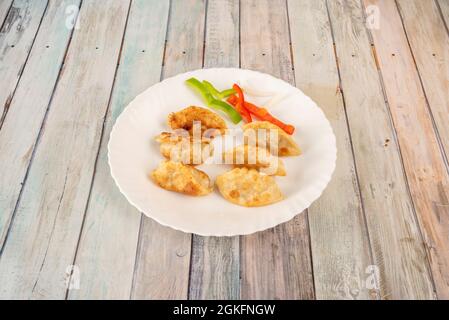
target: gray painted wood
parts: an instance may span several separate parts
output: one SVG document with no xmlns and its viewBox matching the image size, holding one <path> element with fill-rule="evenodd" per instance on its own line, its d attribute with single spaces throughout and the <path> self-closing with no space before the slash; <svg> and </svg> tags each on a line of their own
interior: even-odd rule
<svg viewBox="0 0 449 320">
<path fill-rule="evenodd" d="M 0 26 L 3 25 L 4 20 L 5 22 L 6 17 L 8 14 L 10 9 L 13 2 L 13 0 L 1 0 L 0 3 Z"/>
<path fill-rule="evenodd" d="M 4 115 L 7 111 L 24 66 L 43 16 L 47 5 L 47 0 L 16 0 L 12 5 L 2 27 L 0 34 L 0 75 L 1 73 L 0 82 L 0 129 Z"/>
<path fill-rule="evenodd" d="M 322 109 L 331 123 L 337 139 L 338 154 L 336 168 L 331 181 L 322 195 L 308 210 L 311 241 L 314 279 L 316 299 L 377 299 L 377 290 L 366 288 L 366 280 L 368 276 L 365 272 L 372 263 L 367 231 L 365 224 L 352 151 L 341 90 L 339 88 L 339 80 L 330 25 L 325 0 L 316 0 L 296 1 L 290 0 L 288 3 L 293 57 L 296 79 L 296 86 L 313 99 Z"/>
<path fill-rule="evenodd" d="M 447 75 L 447 25 L 449 21 L 449 0 L 364 1 L 381 7 L 381 31 L 366 31 L 361 1 L 327 1 L 333 29 L 329 27 L 323 1 L 287 0 L 297 86 L 315 99 L 324 110 L 336 132 L 339 151 L 337 167 L 334 178 L 322 196 L 309 210 L 309 221 L 303 215 L 288 223 L 258 234 L 242 238 L 240 249 L 238 238 L 193 237 L 165 228 L 144 217 L 142 225 L 140 216 L 118 193 L 109 176 L 105 149 L 112 124 L 129 99 L 159 79 L 168 8 L 167 2 L 137 0 L 133 1 L 112 96 L 111 92 L 130 1 L 109 2 L 107 7 L 92 0 L 83 1 L 80 29 L 76 30 L 64 67 L 60 70 L 72 30 L 64 28 L 65 5 L 58 2 L 16 0 L 0 36 L 1 96 L 9 108 L 0 131 L 0 164 L 3 172 L 0 181 L 0 240 L 6 244 L 0 251 L 0 298 L 95 298 L 164 298 L 216 298 L 238 297 L 346 299 L 351 298 L 375 298 L 375 290 L 363 286 L 372 274 L 364 266 L 370 261 L 362 224 L 362 200 L 374 262 L 380 271 L 380 299 L 445 298 L 447 291 L 447 167 L 438 147 L 445 147 Z M 292 61 L 288 44 L 287 9 L 284 2 L 223 0 L 189 1 L 176 0 L 172 11 L 164 77 L 201 67 L 204 31 L 204 11 L 207 7 L 204 66 L 238 66 L 238 6 L 242 6 L 242 65 L 274 74 L 293 83 Z M 80 277 L 80 289 L 66 292 L 67 268 L 74 260 L 78 268 L 71 280 Z M 0 24 L 6 17 L 12 0 L 0 0 Z M 330 30 L 335 38 L 339 70 L 335 68 Z M 241 258 L 242 291 L 239 295 L 239 249 L 243 254 Z M 66 4 L 79 4 L 79 0 L 64 0 Z M 315 294 L 311 284 L 313 263 Z M 356 165 L 352 163 L 351 141 Z M 310 224 L 310 245 L 306 235 Z M 349 139 L 344 110 L 349 124 Z M 342 81 L 338 88 L 338 70 Z M 25 184 L 20 198 L 21 181 Z"/>
<path fill-rule="evenodd" d="M 336 0 L 327 2 L 332 26 L 349 124 L 353 145 L 357 170 L 375 264 L 379 271 L 381 299 L 433 299 L 432 281 L 428 272 L 422 240 L 407 187 L 397 143 L 388 108 L 385 102 L 375 59 L 365 25 L 364 12 L 359 1 L 346 1 Z"/>
<path fill-rule="evenodd" d="M 239 260 L 239 237 L 204 237 L 193 235 L 189 296 L 190 299 L 238 299 L 240 295 Z M 239 67 L 239 0 L 209 0 L 207 6 L 207 13 L 204 67 Z"/>
<path fill-rule="evenodd" d="M 91 194 L 75 262 L 81 273 L 79 290 L 69 290 L 68 299 L 129 299 L 131 291 L 132 282 L 141 216 L 137 209 L 131 206 L 116 186 L 110 174 L 107 156 L 107 146 L 110 133 L 117 117 L 134 97 L 160 79 L 168 18 L 169 6 L 169 1 L 151 0 L 134 0 L 131 5 L 120 62 L 118 69 L 108 112 L 97 162 Z"/>
<path fill-rule="evenodd" d="M 314 293 L 307 217 L 307 213 L 303 212 L 290 221 L 274 228 L 251 235 L 241 237 L 241 298 L 246 299 L 314 299 Z M 286 2 L 281 0 L 270 1 L 266 0 L 241 1 L 241 68 L 247 68 L 269 73 L 290 83 L 294 84 L 294 76 L 289 44 L 290 42 Z"/>
<path fill-rule="evenodd" d="M 59 27 L 65 23 L 66 17 L 65 9 L 67 5 L 79 6 L 79 0 L 66 0 L 59 3 L 54 2 L 49 5 L 38 34 L 34 40 L 34 44 L 14 96 L 11 101 L 9 112 L 0 131 L 0 163 L 9 170 L 3 170 L 0 182 L 0 213 L 0 249 L 3 245 L 12 217 L 33 152 L 35 144 L 47 110 L 60 70 L 72 32 L 72 30 Z"/>
<path fill-rule="evenodd" d="M 107 108 L 129 7 L 129 1 L 109 1 L 107 9 L 101 2 L 84 0 L 80 14 L 80 29 L 75 31 L 65 62 L 64 68 L 51 103 L 49 114 L 30 169 L 11 229 L 0 260 L 0 298 L 64 298 L 66 293 L 67 270 L 72 264 L 84 215 L 102 130 L 104 116 Z"/>
<path fill-rule="evenodd" d="M 143 217 L 136 260 L 136 267 L 132 295 L 132 299 L 186 299 L 188 295 L 189 272 L 191 253 L 191 234 L 184 233 L 170 228 L 164 227 L 148 217 Z M 206 1 L 190 0 L 175 0 L 171 3 L 163 77 L 169 77 L 184 72 L 202 67 Z"/>
<path fill-rule="evenodd" d="M 396 4 L 391 2 L 371 1 L 365 1 L 366 5 L 377 5 L 388 23 L 382 24 L 379 29 L 371 30 L 377 54 L 385 91 L 387 97 L 401 150 L 403 163 L 416 211 L 423 235 L 425 247 L 429 258 L 438 298 L 449 300 L 449 176 L 439 144 L 438 138 L 434 129 L 432 116 L 428 104 L 431 110 L 436 112 L 441 105 L 448 103 L 427 89 L 427 96 L 423 90 L 421 82 L 429 89 L 429 80 L 424 72 L 420 79 L 415 63 L 420 61 L 420 50 L 415 50 L 415 60 L 411 53 L 408 40 Z M 442 89 L 441 94 L 448 96 L 448 70 L 446 66 L 446 80 L 442 79 L 442 84 L 438 79 L 434 79 L 432 87 L 435 90 Z M 439 16 L 430 14 L 430 4 L 426 3 L 426 9 L 420 10 L 419 14 L 426 19 L 433 20 Z M 425 27 L 421 19 L 415 19 L 416 27 L 424 31 Z M 436 34 L 427 37 L 427 48 L 433 47 L 432 38 Z M 442 42 L 446 41 L 446 47 L 449 48 L 448 37 L 442 37 Z M 410 1 L 408 5 L 411 9 L 414 3 Z M 440 137 L 445 140 L 444 131 Z M 446 123 L 449 117 L 445 113 Z M 430 67 L 427 71 L 431 72 Z"/>
</svg>

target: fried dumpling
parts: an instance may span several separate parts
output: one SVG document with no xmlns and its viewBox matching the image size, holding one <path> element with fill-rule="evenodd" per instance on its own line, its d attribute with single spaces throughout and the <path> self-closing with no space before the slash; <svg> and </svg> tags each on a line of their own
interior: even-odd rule
<svg viewBox="0 0 449 320">
<path fill-rule="evenodd" d="M 209 194 L 214 189 L 207 174 L 193 167 L 185 165 L 179 162 L 167 161 L 162 161 L 158 168 L 151 172 L 151 177 L 154 182 L 161 187 L 167 190 L 181 193 L 193 196 L 201 196 Z"/>
<path fill-rule="evenodd" d="M 199 122 L 201 127 L 201 134 L 203 134 L 206 130 L 211 133 L 211 136 L 214 136 L 218 134 L 213 134 L 214 129 L 219 131 L 223 135 L 227 127 L 225 122 L 220 116 L 213 112 L 207 109 L 195 106 L 191 106 L 177 112 L 169 114 L 168 119 L 168 124 L 172 130 L 179 129 L 184 129 L 190 132 L 190 134 L 193 134 L 193 126 L 194 122 Z"/>
<path fill-rule="evenodd" d="M 255 169 L 268 175 L 272 175 L 285 176 L 286 174 L 285 168 L 283 162 L 277 157 L 272 155 L 264 148 L 260 148 L 255 146 L 245 145 L 241 145 L 236 147 L 232 150 L 228 151 L 223 154 L 223 158 L 226 163 L 232 164 L 236 167 L 245 167 L 251 169 Z"/>
<path fill-rule="evenodd" d="M 301 154 L 301 151 L 299 147 L 292 137 L 286 133 L 279 127 L 269 122 L 265 121 L 255 121 L 245 125 L 243 128 L 246 143 L 251 144 L 255 144 L 259 146 L 265 146 L 269 150 L 275 154 L 279 156 L 297 156 Z M 270 143 L 270 130 L 277 130 L 277 146 Z M 264 141 L 259 141 L 257 130 L 262 129 L 266 130 L 265 139 Z"/>
<path fill-rule="evenodd" d="M 240 168 L 236 168 L 217 177 L 216 184 L 220 192 L 226 200 L 239 205 L 248 207 L 252 207 L 268 205 L 279 201 L 283 199 L 283 196 L 273 177 L 260 174 L 256 169 Z"/>
<path fill-rule="evenodd" d="M 156 141 L 160 143 L 160 153 L 166 158 L 176 162 L 181 162 L 185 164 L 196 165 L 203 163 L 206 159 L 212 155 L 213 151 L 213 146 L 210 139 L 202 138 L 198 141 L 194 141 L 192 136 L 184 137 L 186 136 L 177 135 L 173 133 L 164 132 L 156 137 Z"/>
</svg>

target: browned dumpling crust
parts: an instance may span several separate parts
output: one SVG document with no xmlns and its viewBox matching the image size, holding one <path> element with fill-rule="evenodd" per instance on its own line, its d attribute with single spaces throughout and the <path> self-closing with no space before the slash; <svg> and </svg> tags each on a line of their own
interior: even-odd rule
<svg viewBox="0 0 449 320">
<path fill-rule="evenodd" d="M 280 190 L 273 177 L 267 175 L 263 175 L 254 169 L 242 168 L 236 168 L 217 177 L 216 184 L 220 192 L 226 200 L 238 205 L 249 207 L 265 206 L 279 201 L 284 198 Z"/>
<path fill-rule="evenodd" d="M 236 147 L 232 150 L 224 153 L 223 156 L 225 163 L 231 162 L 235 167 L 245 167 L 249 169 L 255 169 L 259 171 L 268 175 L 286 176 L 286 171 L 282 160 L 275 156 L 270 154 L 266 149 L 248 145 L 241 145 Z"/>
<path fill-rule="evenodd" d="M 201 124 L 201 132 L 202 134 L 207 130 L 211 132 L 215 129 L 219 131 L 223 136 L 227 127 L 225 122 L 220 116 L 213 112 L 207 109 L 200 107 L 195 106 L 191 106 L 177 112 L 169 114 L 168 119 L 168 124 L 171 129 L 184 129 L 188 131 L 192 134 L 193 126 L 194 121 L 199 121 Z M 215 136 L 218 134 L 212 134 Z"/>
<path fill-rule="evenodd" d="M 243 128 L 245 137 L 246 139 L 246 143 L 249 143 L 248 140 L 254 139 L 255 144 L 259 146 L 264 145 L 269 151 L 274 150 L 274 154 L 278 156 L 297 156 L 301 154 L 301 149 L 291 136 L 286 133 L 279 127 L 269 122 L 265 121 L 255 121 L 245 125 Z M 270 145 L 270 141 L 268 131 L 267 133 L 265 141 L 259 141 L 258 138 L 257 132 L 259 129 L 270 130 L 276 130 L 278 137 L 277 146 Z"/>
<path fill-rule="evenodd" d="M 173 161 L 191 165 L 198 165 L 203 163 L 206 159 L 212 155 L 213 151 L 213 146 L 210 139 L 202 138 L 198 141 L 194 141 L 192 136 L 185 137 L 177 135 L 173 133 L 163 132 L 154 139 L 160 143 L 160 152 L 165 158 Z"/>
<path fill-rule="evenodd" d="M 193 196 L 201 196 L 209 194 L 214 189 L 207 174 L 191 166 L 185 165 L 179 162 L 167 161 L 162 161 L 158 168 L 153 171 L 150 176 L 155 183 L 166 190 L 177 192 Z"/>
</svg>

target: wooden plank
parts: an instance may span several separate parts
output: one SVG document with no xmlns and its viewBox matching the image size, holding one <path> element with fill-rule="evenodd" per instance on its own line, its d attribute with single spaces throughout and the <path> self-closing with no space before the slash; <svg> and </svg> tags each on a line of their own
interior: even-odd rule
<svg viewBox="0 0 449 320">
<path fill-rule="evenodd" d="M 191 235 L 162 226 L 150 218 L 145 217 L 142 223 L 138 248 L 132 298 L 137 299 L 186 299 L 188 295 L 189 270 L 191 253 Z M 173 0 L 171 5 L 166 48 L 165 64 L 163 70 L 164 77 L 169 77 L 173 75 L 202 67 L 206 1 L 190 0 Z"/>
<path fill-rule="evenodd" d="M 0 1 L 0 26 L 2 26 L 8 14 L 10 9 L 13 2 L 13 0 L 4 0 Z"/>
<path fill-rule="evenodd" d="M 238 299 L 240 295 L 239 252 L 239 237 L 204 237 L 193 235 L 189 296 L 190 299 Z M 239 0 L 209 0 L 207 6 L 207 14 L 204 67 L 239 67 Z"/>
<path fill-rule="evenodd" d="M 241 238 L 241 298 L 246 299 L 312 299 L 314 295 L 311 260 L 310 255 L 307 213 L 303 212 L 290 221 L 271 229 Z M 241 2 L 241 67 L 269 73 L 293 84 L 294 80 L 289 44 L 290 43 L 286 2 L 281 0 L 252 0 Z"/>
<path fill-rule="evenodd" d="M 54 94 L 42 136 L 38 144 L 17 210 L 15 219 L 6 242 L 0 262 L 0 298 L 64 298 L 66 293 L 67 272 L 72 264 L 84 215 L 105 115 L 115 72 L 130 1 L 109 1 L 107 7 L 97 1 L 85 0 L 80 11 L 80 29 L 75 31 L 66 59 L 63 71 Z"/>
<path fill-rule="evenodd" d="M 412 0 L 410 1 L 397 1 L 398 5 L 409 43 L 412 50 L 414 59 L 419 72 L 429 106 L 446 156 L 449 155 L 449 111 L 449 38 L 447 33 L 436 2 L 421 0 Z"/>
<path fill-rule="evenodd" d="M 131 5 L 123 46 L 120 64 L 117 73 L 100 149 L 91 193 L 77 255 L 74 263 L 82 273 L 79 290 L 70 290 L 68 297 L 72 299 L 129 299 L 131 290 L 137 244 L 141 218 L 141 214 L 121 195 L 110 174 L 107 158 L 107 146 L 110 132 L 117 117 L 131 100 L 138 94 L 156 82 L 160 79 L 169 8 L 169 1 L 151 0 L 134 0 Z"/>
<path fill-rule="evenodd" d="M 27 63 L 13 98 L 10 105 L 10 111 L 3 124 L 0 134 L 0 162 L 4 168 L 0 182 L 0 213 L 0 248 L 2 248 L 7 232 L 33 152 L 35 143 L 42 125 L 62 64 L 72 32 L 72 30 L 59 27 L 66 22 L 65 8 L 69 5 L 79 6 L 79 0 L 66 0 L 60 3 L 51 3 L 48 8 Z"/>
<path fill-rule="evenodd" d="M 382 299 L 433 299 L 433 289 L 420 233 L 413 210 L 413 205 L 409 195 L 398 148 L 388 109 L 384 99 L 378 72 L 365 25 L 364 12 L 358 0 L 345 1 L 344 0 L 327 1 L 334 36 L 345 103 L 361 192 L 375 265 L 374 270 L 379 270 L 380 292 Z M 380 23 L 386 23 L 384 19 Z"/>
<path fill-rule="evenodd" d="M 213 67 L 239 67 L 239 63 L 240 59 L 239 54 L 239 0 L 209 0 L 207 7 L 207 16 L 206 31 L 205 48 L 204 67 L 208 68 Z"/>
<path fill-rule="evenodd" d="M 296 1 L 288 0 L 293 58 L 295 70 L 296 86 L 309 96 L 323 109 L 333 128 L 337 139 L 338 156 L 336 168 L 331 181 L 324 193 L 309 209 L 309 218 L 315 291 L 316 299 L 374 299 L 378 296 L 376 290 L 367 288 L 365 282 L 367 275 L 365 271 L 372 263 L 367 231 L 365 224 L 351 145 L 341 91 L 339 89 L 339 80 L 333 45 L 333 42 L 325 0 L 316 0 Z"/>
<path fill-rule="evenodd" d="M 437 0 L 438 5 L 440 8 L 442 17 L 445 22 L 446 28 L 448 28 L 449 24 L 449 1 L 447 0 Z"/>
<path fill-rule="evenodd" d="M 26 61 L 46 8 L 47 4 L 47 0 L 38 0 L 34 1 L 26 0 L 16 0 L 9 11 L 0 33 L 0 74 L 2 75 L 0 79 L 0 117 L 0 128 L 10 103 Z"/>
<path fill-rule="evenodd" d="M 429 258 L 438 297 L 442 299 L 449 299 L 449 176 L 439 146 L 420 81 L 396 5 L 391 1 L 365 1 L 365 5 L 374 5 L 378 6 L 384 18 L 379 29 L 371 31 L 376 49 L 385 89 L 401 149 L 404 165 L 416 211 L 424 237 L 425 245 Z M 426 15 L 426 10 L 420 11 L 420 15 Z M 419 20 L 415 20 L 416 25 L 420 27 Z M 438 84 L 434 82 L 433 87 L 437 88 Z"/>
</svg>

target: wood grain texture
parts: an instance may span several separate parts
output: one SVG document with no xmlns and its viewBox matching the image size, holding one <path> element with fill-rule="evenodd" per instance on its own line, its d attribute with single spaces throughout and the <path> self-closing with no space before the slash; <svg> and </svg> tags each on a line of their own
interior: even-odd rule
<svg viewBox="0 0 449 320">
<path fill-rule="evenodd" d="M 64 298 L 66 293 L 67 268 L 72 264 L 84 215 L 102 130 L 103 121 L 109 99 L 130 1 L 109 1 L 107 9 L 101 2 L 85 0 L 80 13 L 80 29 L 75 31 L 51 105 L 42 136 L 39 142 L 17 210 L 16 217 L 13 223 L 0 260 L 0 298 Z"/>
<path fill-rule="evenodd" d="M 407 36 L 421 79 L 429 106 L 446 156 L 449 156 L 449 48 L 449 38 L 447 33 L 437 5 L 435 1 L 415 0 L 408 1 L 397 1 L 398 5 Z"/>
<path fill-rule="evenodd" d="M 240 293 L 239 262 L 239 237 L 206 237 L 194 236 L 192 247 L 192 263 L 190 276 L 189 299 L 239 299 Z"/>
<path fill-rule="evenodd" d="M 374 263 L 379 272 L 379 286 L 382 299 L 433 299 L 433 289 L 422 240 L 407 187 L 397 143 L 386 103 L 383 94 L 378 72 L 365 25 L 364 13 L 361 3 L 357 0 L 348 1 L 336 0 L 327 2 L 338 58 L 341 82 L 352 140 L 359 182 L 374 259 Z"/>
<path fill-rule="evenodd" d="M 449 176 L 438 143 L 425 97 L 396 5 L 390 1 L 365 1 L 365 5 L 378 5 L 384 18 L 379 30 L 371 30 L 378 57 L 386 94 L 397 133 L 405 170 L 430 261 L 438 297 L 442 299 L 449 299 Z M 438 88 L 438 83 L 433 83 L 434 88 Z M 420 15 L 425 15 L 426 11 L 421 11 Z M 419 20 L 414 22 L 420 27 Z"/>
<path fill-rule="evenodd" d="M 239 0 L 209 0 L 207 6 L 207 14 L 206 31 L 205 46 L 204 67 L 208 68 L 213 67 L 238 67 L 240 62 L 239 51 L 239 24 L 240 19 Z"/>
<path fill-rule="evenodd" d="M 204 237 L 193 235 L 189 296 L 190 299 L 238 299 L 240 295 L 239 252 L 239 237 Z M 206 36 L 205 40 L 204 67 L 239 67 L 239 0 L 209 0 L 207 6 Z"/>
<path fill-rule="evenodd" d="M 191 254 L 191 235 L 162 226 L 150 218 L 144 217 L 141 228 L 137 255 L 132 298 L 137 299 L 186 299 L 188 295 L 189 269 Z M 173 0 L 171 4 L 166 47 L 165 64 L 163 70 L 164 77 L 169 77 L 173 75 L 202 67 L 206 1 L 190 0 Z"/>
<path fill-rule="evenodd" d="M 302 1 L 288 0 L 293 58 L 295 70 L 296 86 L 309 96 L 323 109 L 333 128 L 337 139 L 338 154 L 336 168 L 331 181 L 321 197 L 308 209 L 311 240 L 315 293 L 317 299 L 374 299 L 378 296 L 376 290 L 367 288 L 364 282 L 368 276 L 364 271 L 372 264 L 367 231 L 365 224 L 350 139 L 339 81 L 331 31 L 325 0 L 310 0 Z"/>
<path fill-rule="evenodd" d="M 69 42 L 72 30 L 60 27 L 66 20 L 65 8 L 69 5 L 79 6 L 79 0 L 68 0 L 58 3 L 50 3 L 37 36 L 21 78 L 10 104 L 10 111 L 7 116 L 0 131 L 0 162 L 4 168 L 0 182 L 0 213 L 0 248 L 2 248 L 7 232 L 33 152 L 34 147 L 52 95 Z"/>
<path fill-rule="evenodd" d="M 449 25 L 449 1 L 447 0 L 436 0 L 438 5 L 440 8 L 442 17 L 445 22 L 446 26 L 446 29 Z"/>
<path fill-rule="evenodd" d="M 0 26 L 2 26 L 9 12 L 9 8 L 10 9 L 13 2 L 13 0 L 1 0 L 0 3 Z"/>
<path fill-rule="evenodd" d="M 290 221 L 271 229 L 251 235 L 241 237 L 241 298 L 246 299 L 314 299 L 314 293 L 309 243 L 309 234 L 307 218 L 307 213 L 303 212 Z M 241 68 L 247 68 L 269 73 L 294 85 L 294 77 L 289 45 L 290 44 L 286 2 L 281 0 L 270 1 L 266 0 L 241 1 Z"/>
<path fill-rule="evenodd" d="M 110 133 L 117 117 L 134 97 L 160 79 L 168 18 L 169 6 L 169 1 L 151 0 L 133 0 L 131 6 L 121 56 L 106 121 L 96 167 L 91 193 L 81 237 L 75 262 L 81 273 L 79 290 L 69 290 L 68 299 L 129 299 L 130 296 L 141 217 L 137 209 L 131 206 L 116 186 L 110 174 L 107 156 L 107 146 Z"/>
<path fill-rule="evenodd" d="M 47 0 L 16 0 L 10 9 L 2 28 L 0 32 L 0 75 L 1 73 L 0 82 L 0 129 L 4 116 L 7 111 L 29 53 L 43 16 L 47 5 Z"/>
</svg>

